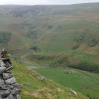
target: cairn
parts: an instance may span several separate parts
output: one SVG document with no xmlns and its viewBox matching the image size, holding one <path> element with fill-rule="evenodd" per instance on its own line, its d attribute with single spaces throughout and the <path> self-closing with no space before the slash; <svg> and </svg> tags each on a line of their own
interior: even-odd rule
<svg viewBox="0 0 99 99">
<path fill-rule="evenodd" d="M 16 80 L 11 71 L 13 68 L 12 63 L 11 63 L 9 55 L 8 55 L 6 50 L 4 48 L 1 52 L 0 65 L 0 99 L 21 99 L 20 92 L 21 92 L 21 88 L 22 86 L 17 83 L 16 84 Z"/>
</svg>

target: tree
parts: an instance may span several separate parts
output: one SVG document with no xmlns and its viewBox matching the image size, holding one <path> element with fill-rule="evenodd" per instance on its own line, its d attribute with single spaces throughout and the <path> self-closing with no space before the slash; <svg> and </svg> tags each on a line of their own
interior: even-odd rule
<svg viewBox="0 0 99 99">
<path fill-rule="evenodd" d="M 36 52 L 40 50 L 41 49 L 36 46 L 32 46 L 34 47 L 29 48 L 35 51 Z"/>
</svg>

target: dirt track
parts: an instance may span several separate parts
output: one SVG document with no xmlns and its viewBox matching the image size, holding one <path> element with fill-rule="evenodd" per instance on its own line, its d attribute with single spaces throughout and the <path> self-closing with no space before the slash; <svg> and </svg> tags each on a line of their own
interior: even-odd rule
<svg viewBox="0 0 99 99">
<path fill-rule="evenodd" d="M 33 69 L 44 68 L 48 68 L 48 66 L 26 66 L 29 70 Z"/>
</svg>

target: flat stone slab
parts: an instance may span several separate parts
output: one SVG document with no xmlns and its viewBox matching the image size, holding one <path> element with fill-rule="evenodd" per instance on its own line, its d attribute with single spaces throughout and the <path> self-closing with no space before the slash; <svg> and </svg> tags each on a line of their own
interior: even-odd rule
<svg viewBox="0 0 99 99">
<path fill-rule="evenodd" d="M 17 83 L 11 85 L 15 88 L 21 89 L 22 87 L 23 86 Z"/>
<path fill-rule="evenodd" d="M 16 81 L 15 77 L 13 77 L 4 81 L 6 82 L 4 83 L 8 84 L 12 84 L 16 83 Z"/>
<path fill-rule="evenodd" d="M 6 69 L 6 67 L 0 67 L 0 76 Z"/>
</svg>

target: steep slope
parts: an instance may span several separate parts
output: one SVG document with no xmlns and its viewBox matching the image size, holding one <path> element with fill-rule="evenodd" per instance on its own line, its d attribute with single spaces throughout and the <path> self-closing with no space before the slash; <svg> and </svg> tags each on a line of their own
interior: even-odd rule
<svg viewBox="0 0 99 99">
<path fill-rule="evenodd" d="M 82 95 L 78 93 L 77 94 L 76 96 L 73 92 L 74 91 L 70 91 L 69 93 L 69 89 L 66 91 L 67 88 L 64 87 L 50 80 L 45 78 L 44 82 L 43 80 L 42 82 L 38 77 L 42 76 L 36 72 L 32 70 L 28 70 L 22 65 L 18 63 L 13 60 L 13 64 L 14 68 L 13 73 L 17 80 L 17 82 L 23 85 L 22 92 L 21 97 L 22 95 L 22 99 L 47 99 L 45 98 L 50 99 L 62 99 L 60 98 L 65 99 L 87 99 L 89 98 L 85 97 Z"/>
</svg>

